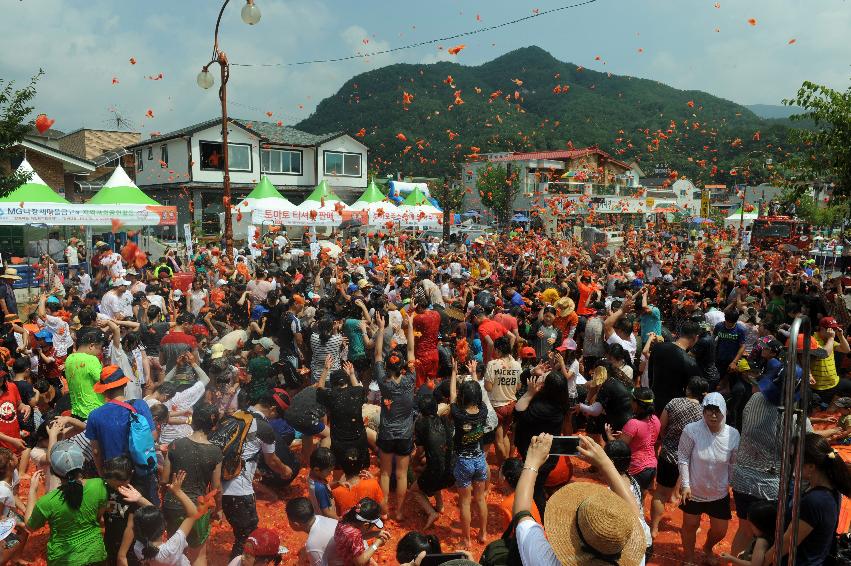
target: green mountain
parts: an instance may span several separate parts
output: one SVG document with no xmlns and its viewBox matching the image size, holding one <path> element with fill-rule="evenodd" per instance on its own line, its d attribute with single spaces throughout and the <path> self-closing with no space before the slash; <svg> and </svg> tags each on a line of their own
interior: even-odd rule
<svg viewBox="0 0 851 566">
<path fill-rule="evenodd" d="M 791 106 L 768 104 L 755 104 L 746 106 L 749 109 L 754 112 L 757 116 L 768 119 L 779 119 L 788 118 L 793 115 L 803 112 L 802 108 L 795 106 Z"/>
<path fill-rule="evenodd" d="M 655 81 L 594 71 L 557 60 L 545 50 L 535 46 L 519 49 L 476 67 L 447 62 L 428 64 L 397 64 L 360 74 L 347 81 L 336 94 L 321 101 L 314 113 L 296 126 L 309 132 L 347 131 L 371 148 L 371 169 L 382 175 L 398 171 L 420 175 L 459 175 L 458 164 L 468 155 L 480 152 L 544 150 L 596 145 L 623 161 L 637 160 L 647 170 L 651 164 L 663 162 L 701 182 L 744 182 L 740 172 L 728 173 L 736 166 L 748 165 L 752 182 L 768 176 L 764 163 L 769 157 L 776 163 L 787 154 L 788 124 L 761 118 L 745 107 L 700 91 L 682 91 Z"/>
</svg>

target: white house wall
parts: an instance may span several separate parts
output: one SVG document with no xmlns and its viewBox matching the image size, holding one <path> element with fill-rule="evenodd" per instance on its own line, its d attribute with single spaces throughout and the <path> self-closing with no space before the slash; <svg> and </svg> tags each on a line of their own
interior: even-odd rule
<svg viewBox="0 0 851 566">
<path fill-rule="evenodd" d="M 163 184 L 187 182 L 190 180 L 189 173 L 189 160 L 187 139 L 179 138 L 158 142 L 153 139 L 151 144 L 141 148 L 141 156 L 142 170 L 139 171 L 137 163 L 136 182 L 137 186 L 147 186 Z M 167 165 L 163 166 L 161 162 L 161 149 L 163 145 L 167 145 L 168 158 Z M 148 159 L 148 147 L 152 148 L 151 159 Z"/>
<path fill-rule="evenodd" d="M 318 183 L 325 179 L 331 187 L 366 188 L 367 184 L 367 171 L 368 165 L 367 160 L 368 156 L 366 146 L 346 134 L 328 141 L 320 145 L 318 149 L 318 158 L 317 167 Z M 357 153 L 361 154 L 361 175 L 357 177 L 332 175 L 325 175 L 324 158 L 325 151 L 352 153 Z"/>
<path fill-rule="evenodd" d="M 231 125 L 228 131 L 228 144 L 246 144 L 251 145 L 252 163 L 253 170 L 248 172 L 238 171 L 230 171 L 230 178 L 232 183 L 256 184 L 260 179 L 260 162 L 258 138 L 239 127 Z M 217 170 L 202 170 L 201 165 L 199 141 L 222 142 L 221 125 L 217 125 L 193 134 L 191 139 L 193 163 L 192 168 L 192 180 L 196 182 L 217 183 L 222 183 L 222 172 Z"/>
</svg>

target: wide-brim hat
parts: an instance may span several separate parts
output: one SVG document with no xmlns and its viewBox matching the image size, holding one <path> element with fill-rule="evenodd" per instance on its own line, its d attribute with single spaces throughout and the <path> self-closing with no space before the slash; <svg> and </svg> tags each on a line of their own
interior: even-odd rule
<svg viewBox="0 0 851 566">
<path fill-rule="evenodd" d="M 557 308 L 559 317 L 565 317 L 569 315 L 574 312 L 575 308 L 575 304 L 573 300 L 569 297 L 561 297 L 557 302 L 556 300 L 555 307 Z"/>
<path fill-rule="evenodd" d="M 644 558 L 646 550 L 645 536 L 636 512 L 629 503 L 604 486 L 585 482 L 576 482 L 563 487 L 548 500 L 545 516 L 547 537 L 556 556 L 562 564 L 580 564 L 584 566 L 599 566 L 615 564 L 623 566 L 637 566 Z"/>
<path fill-rule="evenodd" d="M 13 280 L 21 280 L 21 277 L 17 275 L 17 270 L 14 268 L 6 268 L 0 276 L 2 278 Z"/>
<path fill-rule="evenodd" d="M 117 365 L 110 365 L 103 368 L 101 372 L 100 380 L 93 385 L 93 390 L 97 393 L 102 393 L 111 389 L 122 387 L 128 383 L 129 379 Z"/>
</svg>

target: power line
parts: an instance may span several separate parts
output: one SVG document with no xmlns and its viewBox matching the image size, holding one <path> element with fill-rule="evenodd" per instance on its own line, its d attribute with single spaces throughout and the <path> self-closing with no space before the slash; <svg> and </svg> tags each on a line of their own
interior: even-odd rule
<svg viewBox="0 0 851 566">
<path fill-rule="evenodd" d="M 580 2 L 546 10 L 538 11 L 524 17 L 479 29 L 462 32 L 454 35 L 422 41 L 388 49 L 334 58 L 307 60 L 298 62 L 282 63 L 262 63 L 258 64 L 244 63 L 230 63 L 231 66 L 248 67 L 288 67 L 324 63 L 340 62 L 362 58 L 372 57 L 457 39 L 471 36 L 521 23 L 539 17 L 562 11 L 595 3 L 598 0 L 585 0 Z"/>
</svg>

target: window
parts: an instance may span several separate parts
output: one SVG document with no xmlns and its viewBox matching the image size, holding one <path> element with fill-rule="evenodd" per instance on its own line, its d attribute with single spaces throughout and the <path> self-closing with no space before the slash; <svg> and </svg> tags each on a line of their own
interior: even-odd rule
<svg viewBox="0 0 851 566">
<path fill-rule="evenodd" d="M 325 175 L 346 176 L 352 176 L 357 177 L 361 176 L 361 154 L 357 153 L 346 153 L 326 151 L 324 155 L 325 163 L 324 169 Z"/>
<path fill-rule="evenodd" d="M 143 170 L 142 151 L 141 149 L 137 149 L 135 152 L 136 169 L 140 172 Z"/>
<path fill-rule="evenodd" d="M 253 171 L 251 151 L 251 146 L 247 144 L 238 144 L 228 143 L 228 150 L 229 167 L 231 171 Z M 199 145 L 201 160 L 201 170 L 222 170 L 223 164 L 222 146 L 221 142 L 214 142 L 200 141 Z"/>
<path fill-rule="evenodd" d="M 166 144 L 162 144 L 164 145 L 161 145 L 161 164 L 160 162 L 161 167 L 166 168 L 168 165 L 168 147 Z"/>
<path fill-rule="evenodd" d="M 149 146 L 148 149 L 147 154 L 147 158 L 148 160 L 152 160 L 153 158 L 153 150 L 152 146 Z"/>
<path fill-rule="evenodd" d="M 302 175 L 302 152 L 295 150 L 261 149 L 261 172 L 298 175 Z"/>
</svg>

